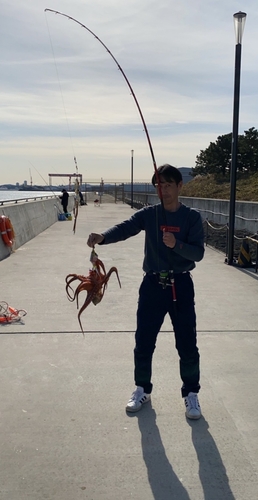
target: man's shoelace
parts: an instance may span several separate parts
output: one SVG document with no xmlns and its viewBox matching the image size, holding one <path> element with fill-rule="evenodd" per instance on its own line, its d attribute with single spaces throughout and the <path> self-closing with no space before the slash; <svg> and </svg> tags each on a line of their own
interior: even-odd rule
<svg viewBox="0 0 258 500">
<path fill-rule="evenodd" d="M 131 400 L 137 400 L 141 398 L 144 394 L 140 389 L 136 389 L 133 393 L 131 397 Z"/>
<path fill-rule="evenodd" d="M 186 400 L 187 403 L 189 403 L 189 406 L 198 410 L 199 410 L 199 404 L 197 396 L 196 396 L 190 395 L 192 396 L 188 396 L 188 398 Z"/>
</svg>

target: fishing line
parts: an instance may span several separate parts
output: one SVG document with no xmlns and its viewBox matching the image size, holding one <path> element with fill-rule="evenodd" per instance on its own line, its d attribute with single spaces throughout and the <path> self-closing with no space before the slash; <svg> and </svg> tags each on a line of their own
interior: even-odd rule
<svg viewBox="0 0 258 500">
<path fill-rule="evenodd" d="M 68 183 L 66 178 L 61 175 L 63 174 L 60 174 L 56 168 L 51 165 L 51 170 L 54 170 L 57 175 L 58 173 L 58 178 L 59 176 L 62 182 L 62 187 L 68 186 L 67 185 Z"/>
<path fill-rule="evenodd" d="M 59 202 L 60 204 L 60 198 L 58 196 L 51 187 L 42 176 L 35 166 L 31 163 L 31 161 L 28 162 L 31 164 L 31 165 L 36 171 L 41 178 L 44 182 L 55 197 Z"/>
<path fill-rule="evenodd" d="M 47 20 L 47 16 L 45 14 L 45 16 L 47 27 L 50 43 L 51 48 L 54 62 L 56 72 L 62 101 L 64 110 L 65 117 L 66 119 L 67 127 L 71 143 L 71 144 L 73 155 L 75 158 L 75 153 L 73 144 L 71 132 L 68 120 L 68 118 L 65 103 L 61 85 L 58 69 L 55 55 L 49 27 L 49 25 Z"/>
</svg>

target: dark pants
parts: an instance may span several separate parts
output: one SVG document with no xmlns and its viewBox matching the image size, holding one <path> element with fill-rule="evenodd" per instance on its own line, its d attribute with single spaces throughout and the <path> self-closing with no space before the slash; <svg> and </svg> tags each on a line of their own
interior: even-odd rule
<svg viewBox="0 0 258 500">
<path fill-rule="evenodd" d="M 65 206 L 63 203 L 62 207 L 63 205 L 63 211 L 65 214 L 68 213 L 67 209 L 68 205 L 66 204 Z"/>
<path fill-rule="evenodd" d="M 139 300 L 137 314 L 137 328 L 135 336 L 136 345 L 134 350 L 135 370 L 135 384 L 144 388 L 145 393 L 151 393 L 152 389 L 151 377 L 152 371 L 152 358 L 156 345 L 157 336 L 167 313 L 170 315 L 175 337 L 175 345 L 179 355 L 179 360 L 180 374 L 183 384 L 181 391 L 183 397 L 187 396 L 189 392 L 194 392 L 198 393 L 200 388 L 199 381 L 200 376 L 199 363 L 199 352 L 196 344 L 197 340 L 196 335 L 196 319 L 194 303 L 194 289 L 192 279 L 190 273 L 175 274 L 175 287 L 177 300 L 175 305 L 172 299 L 172 291 L 170 285 L 163 289 L 161 284 L 159 284 L 157 275 L 149 274 L 145 275 L 139 290 Z"/>
</svg>

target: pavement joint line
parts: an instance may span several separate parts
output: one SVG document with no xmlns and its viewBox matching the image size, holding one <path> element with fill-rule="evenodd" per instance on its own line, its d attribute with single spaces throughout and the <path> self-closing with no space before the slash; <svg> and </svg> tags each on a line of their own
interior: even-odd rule
<svg viewBox="0 0 258 500">
<path fill-rule="evenodd" d="M 76 331 L 66 331 L 62 330 L 58 331 L 45 331 L 29 332 L 31 331 L 16 332 L 12 331 L 0 332 L 0 336 L 3 335 L 30 335 L 59 334 L 57 335 L 66 334 L 79 334 L 83 336 L 82 332 L 78 330 Z M 215 329 L 213 330 L 198 330 L 197 334 L 202 333 L 258 333 L 258 330 L 244 329 L 237 330 L 235 329 L 231 330 L 225 329 L 221 329 L 217 330 Z M 135 333 L 135 330 L 91 330 L 89 331 L 84 331 L 84 335 L 86 334 L 90 335 L 91 334 L 103 334 L 116 333 L 118 334 Z M 173 329 L 169 330 L 161 330 L 159 334 L 174 334 Z"/>
</svg>

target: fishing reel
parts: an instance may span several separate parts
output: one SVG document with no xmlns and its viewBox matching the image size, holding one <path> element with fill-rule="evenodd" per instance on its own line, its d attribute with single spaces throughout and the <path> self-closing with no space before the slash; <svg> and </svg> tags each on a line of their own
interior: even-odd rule
<svg viewBox="0 0 258 500">
<path fill-rule="evenodd" d="M 172 286 L 174 279 L 174 274 L 172 270 L 168 270 L 170 271 L 161 271 L 159 274 L 159 285 L 160 283 L 165 290 L 166 286 Z"/>
</svg>

